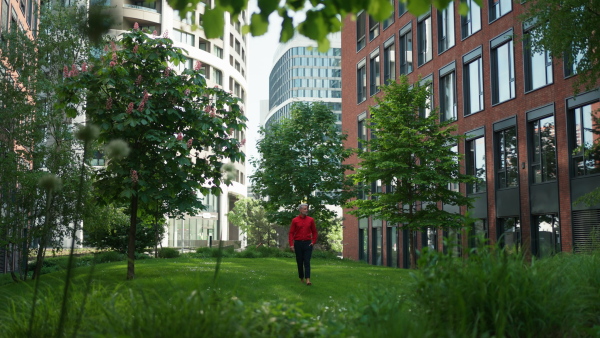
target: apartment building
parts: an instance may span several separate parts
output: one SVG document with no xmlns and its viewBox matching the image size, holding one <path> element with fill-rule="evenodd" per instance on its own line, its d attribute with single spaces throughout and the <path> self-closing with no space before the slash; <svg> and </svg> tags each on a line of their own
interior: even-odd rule
<svg viewBox="0 0 600 338">
<path fill-rule="evenodd" d="M 452 2 L 447 9 L 440 11 L 433 8 L 427 13 L 418 17 L 408 13 L 404 3 L 393 0 L 394 14 L 383 22 L 375 21 L 364 12 L 357 15 L 356 20 L 345 19 L 342 35 L 342 75 L 344 81 L 344 99 L 342 103 L 342 129 L 349 135 L 346 146 L 356 148 L 360 139 L 370 138 L 364 124 L 376 96 L 381 95 L 378 87 L 405 74 L 411 83 L 427 83 L 431 89 L 431 104 L 438 109 L 439 119 L 455 121 L 459 133 L 467 138 L 457 146 L 459 153 L 464 154 L 463 171 L 479 178 L 478 184 L 459 186 L 460 191 L 474 198 L 474 204 L 470 209 L 458 208 L 454 212 L 468 213 L 477 220 L 462 232 L 451 235 L 459 245 L 456 255 L 466 254 L 475 243 L 467 233 L 480 235 L 511 250 L 524 250 L 532 255 L 543 257 L 559 252 L 577 252 L 590 248 L 594 232 L 600 230 L 600 205 L 590 206 L 575 203 L 577 199 L 600 186 L 600 161 L 591 154 L 575 150 L 580 146 L 594 141 L 598 136 L 591 132 L 594 117 L 600 107 L 600 91 L 597 86 L 594 90 L 574 94 L 573 83 L 577 76 L 573 62 L 550 56 L 548 52 L 534 52 L 528 47 L 530 26 L 518 20 L 524 9 L 521 3 L 508 0 L 484 0 L 481 9 L 473 0 L 466 0 L 470 8 L 466 17 L 458 14 L 459 1 Z M 409 268 L 407 232 L 398 226 L 376 219 L 359 219 L 344 212 L 344 257 L 379 265 Z M 445 250 L 443 238 L 449 234 L 439 229 L 427 229 L 416 236 L 417 248 L 429 247 L 435 250 Z M 359 165 L 355 157 L 349 163 Z"/>
<path fill-rule="evenodd" d="M 242 100 L 242 108 L 246 99 L 247 87 L 247 38 L 240 29 L 250 19 L 246 10 L 234 22 L 226 12 L 223 35 L 216 39 L 207 39 L 202 28 L 204 14 L 206 9 L 214 5 L 214 0 L 204 0 L 200 2 L 195 11 L 187 13 L 186 18 L 181 18 L 178 11 L 171 9 L 165 0 L 149 1 L 121 0 L 106 0 L 104 4 L 112 7 L 114 25 L 111 33 L 117 35 L 124 31 L 131 30 L 137 22 L 141 29 L 147 28 L 150 32 L 169 37 L 174 41 L 174 45 L 187 51 L 188 61 L 179 69 L 192 68 L 199 60 L 202 64 L 201 70 L 206 77 L 208 86 L 217 86 L 231 92 Z M 247 195 L 246 163 L 233 163 L 235 179 L 231 186 L 221 186 L 223 193 L 218 196 L 211 195 L 201 196 L 207 208 L 201 215 L 187 216 L 183 219 L 168 219 L 167 234 L 162 245 L 172 247 L 194 247 L 211 245 L 217 241 L 225 241 L 230 244 L 241 240 L 239 228 L 228 222 L 227 213 L 233 208 L 235 201 Z M 235 137 L 245 143 L 245 132 L 236 132 Z"/>
</svg>

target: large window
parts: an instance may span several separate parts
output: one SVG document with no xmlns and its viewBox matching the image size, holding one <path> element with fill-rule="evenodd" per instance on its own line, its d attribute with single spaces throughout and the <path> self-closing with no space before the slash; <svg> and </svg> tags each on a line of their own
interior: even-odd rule
<svg viewBox="0 0 600 338">
<path fill-rule="evenodd" d="M 524 58 L 525 80 L 525 90 L 526 92 L 534 90 L 552 83 L 553 82 L 552 61 L 552 57 L 548 51 L 534 52 L 531 48 L 531 37 L 529 33 L 526 33 L 524 41 Z"/>
<path fill-rule="evenodd" d="M 364 150 L 365 148 L 365 142 L 367 139 L 367 134 L 366 117 L 366 113 L 362 113 L 358 118 L 357 125 L 358 129 L 357 136 L 358 145 L 358 149 Z"/>
<path fill-rule="evenodd" d="M 401 16 L 408 11 L 407 9 L 407 5 L 405 1 L 403 0 L 399 0 L 398 3 L 398 12 L 399 16 Z"/>
<path fill-rule="evenodd" d="M 454 15 L 454 2 L 450 2 L 447 7 L 443 10 L 438 12 L 438 53 L 441 53 L 454 46 L 455 42 Z"/>
<path fill-rule="evenodd" d="M 398 227 L 394 226 L 389 226 L 389 222 L 388 224 L 386 236 L 387 250 L 387 266 L 394 267 L 398 267 Z"/>
<path fill-rule="evenodd" d="M 554 214 L 547 214 L 545 215 L 534 215 L 532 228 L 534 235 L 536 255 L 541 258 L 550 256 L 561 251 L 560 226 L 558 215 Z"/>
<path fill-rule="evenodd" d="M 417 29 L 417 34 L 418 62 L 418 66 L 420 66 L 431 60 L 433 55 L 432 44 L 432 22 L 430 15 L 418 22 Z"/>
<path fill-rule="evenodd" d="M 186 44 L 193 46 L 195 46 L 195 42 L 194 35 L 175 29 L 173 31 L 173 37 L 172 35 L 173 40 Z"/>
<path fill-rule="evenodd" d="M 383 78 L 384 84 L 388 84 L 389 80 L 395 80 L 396 70 L 396 61 L 394 37 L 391 37 L 384 45 L 384 53 L 383 57 L 384 67 L 384 71 Z"/>
<path fill-rule="evenodd" d="M 497 225 L 498 241 L 501 247 L 505 249 L 506 252 L 511 253 L 519 253 L 521 246 L 521 232 L 520 217 L 508 217 L 506 218 L 501 218 L 497 219 Z"/>
<path fill-rule="evenodd" d="M 368 262 L 369 257 L 368 252 L 368 225 L 368 218 L 359 219 L 359 256 L 360 261 Z"/>
<path fill-rule="evenodd" d="M 473 0 L 466 0 L 465 3 L 469 6 L 469 10 L 465 16 L 461 16 L 461 35 L 463 39 L 468 37 L 481 29 L 481 9 L 477 3 Z"/>
<path fill-rule="evenodd" d="M 477 219 L 472 223 L 472 228 L 470 232 L 469 245 L 472 248 L 476 248 L 481 245 L 485 245 L 488 238 L 488 232 L 486 219 Z"/>
<path fill-rule="evenodd" d="M 599 103 L 585 105 L 573 110 L 573 128 L 570 134 L 572 138 L 572 143 L 575 147 L 571 154 L 574 173 L 575 176 L 582 176 L 600 173 L 600 159 L 597 154 L 590 150 L 595 143 L 599 142 L 600 135 L 594 132 L 600 129 L 596 121 L 600 116 L 598 110 L 600 107 Z"/>
<path fill-rule="evenodd" d="M 367 86 L 366 81 L 367 83 L 366 67 L 366 63 L 363 59 L 357 66 L 357 102 L 360 103 L 366 100 L 367 93 L 366 92 Z"/>
<path fill-rule="evenodd" d="M 440 101 L 441 119 L 445 121 L 453 120 L 457 120 L 457 114 L 456 85 L 456 81 L 455 72 L 453 68 L 452 70 L 445 74 L 440 74 Z"/>
<path fill-rule="evenodd" d="M 364 48 L 366 44 L 365 35 L 366 37 L 366 13 L 363 11 L 357 15 L 356 24 L 357 46 L 357 51 L 358 51 Z"/>
<path fill-rule="evenodd" d="M 369 69 L 370 77 L 370 94 L 371 96 L 375 94 L 380 91 L 379 87 L 381 86 L 380 63 L 379 49 L 378 51 L 372 53 L 370 57 Z"/>
<path fill-rule="evenodd" d="M 557 176 L 556 147 L 554 115 L 529 122 L 531 141 L 531 158 L 530 163 L 532 179 L 532 183 L 540 183 L 548 181 L 556 180 Z"/>
<path fill-rule="evenodd" d="M 570 55 L 566 55 L 563 57 L 564 63 L 564 72 L 565 77 L 573 76 L 573 75 L 577 74 L 577 69 L 578 65 L 581 61 L 584 56 L 585 51 L 581 50 L 579 50 L 577 54 L 574 57 Z"/>
<path fill-rule="evenodd" d="M 431 227 L 427 227 L 422 233 L 422 246 L 423 248 L 427 247 L 432 251 L 437 251 L 438 249 L 438 232 L 436 228 Z"/>
<path fill-rule="evenodd" d="M 425 106 L 419 108 L 419 116 L 423 118 L 428 117 L 430 116 L 433 108 L 433 77 L 434 76 L 430 75 L 420 81 L 419 85 L 424 86 L 426 86 L 429 93 L 425 103 Z"/>
<path fill-rule="evenodd" d="M 467 184 L 467 194 L 481 193 L 486 191 L 486 182 L 485 141 L 483 136 L 466 141 L 466 158 L 467 174 L 477 177 L 477 182 Z"/>
<path fill-rule="evenodd" d="M 413 51 L 412 34 L 412 30 L 409 22 L 400 32 L 399 44 L 400 62 L 400 73 L 405 75 L 411 73 L 413 70 Z"/>
<path fill-rule="evenodd" d="M 464 64 L 463 71 L 463 78 L 464 110 L 464 114 L 465 116 L 484 110 L 483 73 L 482 59 L 480 54 L 476 58 L 469 60 Z"/>
<path fill-rule="evenodd" d="M 496 168 L 498 188 L 518 187 L 518 165 L 517 142 L 516 128 L 515 126 L 495 132 L 496 146 Z"/>
<path fill-rule="evenodd" d="M 369 42 L 378 36 L 379 36 L 380 30 L 380 23 L 373 18 L 374 17 L 369 16 Z"/>
<path fill-rule="evenodd" d="M 386 19 L 382 22 L 382 25 L 384 30 L 387 28 L 394 22 L 395 18 L 395 13 L 394 9 L 393 9 L 391 15 Z M 394 0 L 390 0 L 390 2 L 392 6 L 392 8 L 394 8 Z"/>
<path fill-rule="evenodd" d="M 509 35 L 504 35 L 493 40 L 491 45 L 492 61 L 492 103 L 495 104 L 509 100 L 515 97 L 515 82 L 514 61 L 513 42 Z M 509 34 L 512 34 L 512 29 Z"/>
<path fill-rule="evenodd" d="M 489 10 L 489 21 L 491 22 L 496 20 L 502 16 L 506 14 L 512 10 L 512 0 L 488 0 Z"/>
</svg>

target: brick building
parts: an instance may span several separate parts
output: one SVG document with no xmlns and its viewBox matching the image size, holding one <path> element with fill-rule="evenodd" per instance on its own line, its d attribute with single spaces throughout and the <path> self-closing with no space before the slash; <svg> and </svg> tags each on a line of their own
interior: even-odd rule
<svg viewBox="0 0 600 338">
<path fill-rule="evenodd" d="M 578 198 L 600 186 L 600 161 L 589 154 L 573 151 L 580 145 L 592 142 L 597 135 L 591 132 L 593 117 L 600 107 L 600 88 L 574 95 L 573 82 L 576 77 L 573 62 L 551 57 L 547 52 L 535 53 L 528 48 L 528 26 L 519 20 L 524 8 L 520 3 L 507 0 L 485 0 L 482 9 L 473 1 L 469 0 L 470 10 L 466 17 L 458 15 L 458 1 L 442 11 L 433 10 L 418 17 L 406 12 L 405 4 L 394 1 L 395 13 L 383 22 L 374 21 L 364 12 L 357 15 L 356 21 L 345 18 L 342 40 L 342 72 L 343 83 L 342 128 L 348 135 L 346 147 L 356 148 L 359 140 L 370 137 L 365 122 L 375 96 L 380 95 L 378 86 L 405 74 L 411 82 L 430 83 L 432 91 L 431 101 L 442 119 L 455 120 L 460 134 L 468 135 L 457 147 L 459 152 L 465 155 L 463 170 L 480 178 L 480 182 L 471 186 L 459 186 L 460 191 L 476 199 L 469 213 L 477 220 L 469 231 L 487 237 L 491 243 L 500 242 L 503 246 L 544 257 L 556 252 L 585 250 L 593 241 L 595 229 L 600 229 L 600 205 L 587 206 L 574 203 Z M 408 267 L 407 234 L 400 227 L 388 226 L 384 220 L 360 219 L 344 212 L 344 257 L 380 265 Z M 428 246 L 436 250 L 445 250 L 442 239 L 449 234 L 436 229 L 428 229 L 416 237 L 417 248 Z M 475 243 L 463 232 L 452 235 L 463 251 Z M 355 165 L 358 159 L 352 158 L 350 162 Z M 374 191 L 382 187 L 372 184 Z M 455 212 L 467 212 L 464 208 Z"/>
</svg>

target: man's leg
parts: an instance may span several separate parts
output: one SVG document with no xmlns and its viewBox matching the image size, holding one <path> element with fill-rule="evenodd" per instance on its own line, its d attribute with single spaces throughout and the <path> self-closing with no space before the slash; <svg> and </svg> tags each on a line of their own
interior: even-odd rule
<svg viewBox="0 0 600 338">
<path fill-rule="evenodd" d="M 304 273 L 306 280 L 307 284 L 310 284 L 311 262 L 312 251 L 314 246 L 312 245 L 307 245 L 303 255 L 304 265 Z"/>
<path fill-rule="evenodd" d="M 305 278 L 304 267 L 303 263 L 304 259 L 304 251 L 302 243 L 298 241 L 296 241 L 294 245 L 294 250 L 295 252 L 298 271 L 299 278 L 302 280 Z"/>
</svg>

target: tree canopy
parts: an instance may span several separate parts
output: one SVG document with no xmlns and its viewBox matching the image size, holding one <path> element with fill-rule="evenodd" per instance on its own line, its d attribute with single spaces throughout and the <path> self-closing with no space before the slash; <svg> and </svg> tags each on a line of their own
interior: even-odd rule
<svg viewBox="0 0 600 338">
<path fill-rule="evenodd" d="M 352 177 L 355 183 L 364 187 L 375 185 L 377 189 L 370 189 L 356 199 L 349 202 L 346 206 L 353 209 L 348 212 L 359 218 L 373 217 L 409 230 L 409 243 L 411 259 L 411 266 L 415 267 L 416 259 L 413 232 L 424 230 L 429 227 L 446 229 L 461 228 L 465 218 L 459 211 L 449 211 L 443 206 L 461 206 L 470 204 L 470 199 L 459 192 L 458 184 L 472 182 L 475 178 L 470 175 L 461 174 L 457 145 L 461 137 L 455 133 L 456 128 L 450 125 L 451 121 L 439 122 L 439 117 L 434 109 L 429 116 L 419 116 L 419 112 L 428 106 L 427 100 L 430 95 L 428 87 L 416 84 L 411 86 L 403 75 L 398 82 L 380 87 L 385 95 L 376 98 L 377 104 L 370 108 L 370 118 L 365 121 L 367 128 L 371 130 L 372 139 L 362 141 L 365 147 L 358 150 L 359 163 Z"/>
<path fill-rule="evenodd" d="M 139 212 L 149 213 L 156 210 L 174 217 L 186 214 L 195 214 L 204 208 L 199 194 L 220 194 L 220 183 L 228 183 L 227 177 L 222 174 L 222 163 L 243 161 L 245 155 L 240 151 L 241 144 L 232 134 L 244 129 L 246 119 L 238 103 L 239 99 L 219 88 L 208 88 L 199 63 L 193 69 L 175 70 L 187 60 L 181 49 L 173 47 L 173 40 L 138 30 L 137 23 L 132 31 L 122 34 L 120 39 L 105 46 L 104 51 L 89 65 L 85 63 L 64 68 L 64 85 L 60 94 L 61 102 L 59 106 L 72 118 L 84 112 L 89 123 L 97 125 L 100 129 L 99 142 L 107 146 L 120 142 L 126 143 L 130 150 L 128 156 L 116 156 L 115 147 L 109 149 L 112 157 L 108 158 L 105 165 L 95 173 L 94 186 L 102 193 L 106 203 L 130 204 L 129 259 L 133 261 L 135 250 L 135 229 Z M 133 266 L 128 267 L 128 278 L 133 278 Z"/>
<path fill-rule="evenodd" d="M 343 162 L 351 153 L 343 147 L 342 143 L 346 136 L 338 131 L 335 114 L 322 102 L 313 103 L 296 103 L 292 106 L 290 119 L 285 119 L 259 131 L 261 138 L 256 144 L 261 158 L 253 161 L 257 169 L 252 178 L 254 192 L 261 198 L 265 198 L 264 205 L 270 221 L 280 225 L 288 225 L 297 214 L 297 208 L 300 203 L 309 203 L 311 217 L 315 218 L 319 232 L 319 241 L 326 242 L 326 235 L 335 218 L 335 212 L 326 206 L 340 206 L 349 196 L 349 182 L 344 174 L 350 167 Z"/>
</svg>

